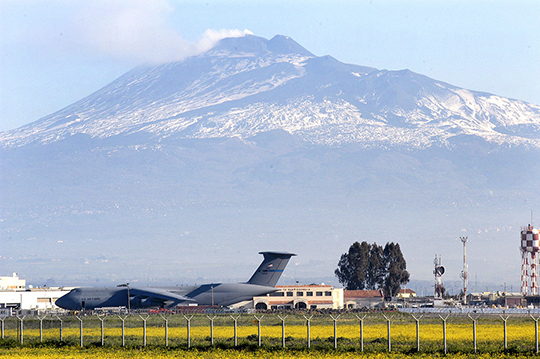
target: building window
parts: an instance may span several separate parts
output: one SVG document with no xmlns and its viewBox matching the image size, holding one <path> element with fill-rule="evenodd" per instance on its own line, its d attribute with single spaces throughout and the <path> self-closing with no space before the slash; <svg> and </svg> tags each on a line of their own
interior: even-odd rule
<svg viewBox="0 0 540 359">
<path fill-rule="evenodd" d="M 293 292 L 287 292 L 287 297 L 292 297 L 293 296 Z"/>
<path fill-rule="evenodd" d="M 320 291 L 316 292 L 316 296 L 323 296 L 323 292 L 318 292 Z"/>
<path fill-rule="evenodd" d="M 273 292 L 275 293 L 270 293 L 269 296 L 274 297 L 284 297 L 285 295 L 285 293 L 283 292 Z"/>
<path fill-rule="evenodd" d="M 303 296 L 303 292 L 297 292 L 297 296 Z"/>
<path fill-rule="evenodd" d="M 307 292 L 306 295 L 309 296 L 313 296 L 313 292 Z"/>
<path fill-rule="evenodd" d="M 332 292 L 330 291 L 326 291 L 325 294 L 325 296 L 332 296 Z"/>
<path fill-rule="evenodd" d="M 310 309 L 317 309 L 317 305 L 310 305 Z"/>
</svg>

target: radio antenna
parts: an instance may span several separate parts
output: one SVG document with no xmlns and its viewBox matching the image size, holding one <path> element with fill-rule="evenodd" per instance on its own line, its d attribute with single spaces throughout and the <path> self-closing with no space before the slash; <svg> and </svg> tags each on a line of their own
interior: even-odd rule
<svg viewBox="0 0 540 359">
<path fill-rule="evenodd" d="M 468 277 L 469 277 L 468 272 L 468 266 L 466 260 L 466 244 L 468 240 L 468 236 L 464 237 L 460 237 L 460 239 L 463 244 L 463 270 L 461 273 L 461 277 L 463 280 L 463 302 L 466 306 L 467 302 L 467 297 Z"/>
</svg>

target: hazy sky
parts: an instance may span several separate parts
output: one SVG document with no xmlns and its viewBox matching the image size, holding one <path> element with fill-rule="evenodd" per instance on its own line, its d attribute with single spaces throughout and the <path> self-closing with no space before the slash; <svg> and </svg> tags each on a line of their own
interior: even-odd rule
<svg viewBox="0 0 540 359">
<path fill-rule="evenodd" d="M 460 87 L 487 92 L 540 104 L 540 1 L 490 1 L 364 0 L 344 1 L 291 0 L 201 1 L 159 0 L 40 0 L 0 0 L 0 131 L 16 128 L 60 109 L 97 90 L 140 63 L 173 61 L 207 49 L 223 36 L 240 34 L 247 30 L 258 36 L 270 38 L 277 34 L 288 35 L 317 56 L 329 54 L 341 61 L 390 70 L 408 69 Z"/>
</svg>

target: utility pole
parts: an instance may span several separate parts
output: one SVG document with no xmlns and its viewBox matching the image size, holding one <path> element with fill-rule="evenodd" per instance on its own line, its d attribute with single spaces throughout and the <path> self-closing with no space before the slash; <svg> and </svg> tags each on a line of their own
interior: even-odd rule
<svg viewBox="0 0 540 359">
<path fill-rule="evenodd" d="M 461 242 L 462 240 L 463 246 L 463 269 L 461 273 L 461 277 L 463 280 L 463 286 L 464 300 L 463 302 L 466 306 L 467 302 L 467 295 L 468 275 L 468 267 L 466 261 L 466 244 L 468 240 L 468 237 L 460 237 Z"/>
</svg>

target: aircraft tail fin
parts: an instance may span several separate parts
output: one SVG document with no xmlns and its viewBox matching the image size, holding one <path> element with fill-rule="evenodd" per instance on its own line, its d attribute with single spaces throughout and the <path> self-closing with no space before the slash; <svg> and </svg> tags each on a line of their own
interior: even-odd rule
<svg viewBox="0 0 540 359">
<path fill-rule="evenodd" d="M 263 254 L 264 259 L 258 268 L 247 283 L 251 284 L 274 287 L 276 285 L 291 257 L 297 255 L 293 253 L 283 252 L 272 252 L 268 251 L 266 252 L 259 252 L 259 254 Z"/>
</svg>

